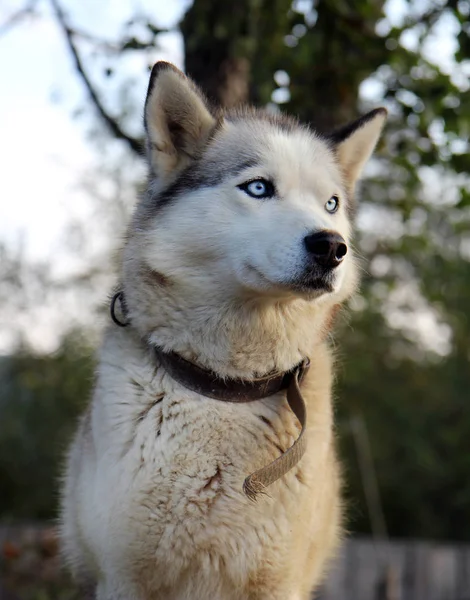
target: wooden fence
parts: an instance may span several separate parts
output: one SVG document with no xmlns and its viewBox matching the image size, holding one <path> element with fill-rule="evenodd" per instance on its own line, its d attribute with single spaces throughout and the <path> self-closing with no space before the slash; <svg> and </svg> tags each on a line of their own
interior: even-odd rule
<svg viewBox="0 0 470 600">
<path fill-rule="evenodd" d="M 375 544 L 369 539 L 360 539 L 356 538 L 346 542 L 331 569 L 324 587 L 317 596 L 319 600 L 470 600 L 470 545 L 448 545 L 418 541 L 397 541 Z"/>
<path fill-rule="evenodd" d="M 336 560 L 330 567 L 328 577 L 321 591 L 315 595 L 315 600 L 470 600 L 470 545 L 451 545 L 409 540 L 376 544 L 370 539 L 355 538 L 345 542 Z M 32 525 L 28 527 L 0 527 L 0 600 L 21 600 L 25 598 L 45 598 L 53 600 L 60 597 L 76 598 L 72 595 L 62 596 L 58 590 L 69 589 L 71 584 L 60 570 L 55 530 L 50 527 Z M 36 592 L 33 596 L 31 590 Z"/>
</svg>

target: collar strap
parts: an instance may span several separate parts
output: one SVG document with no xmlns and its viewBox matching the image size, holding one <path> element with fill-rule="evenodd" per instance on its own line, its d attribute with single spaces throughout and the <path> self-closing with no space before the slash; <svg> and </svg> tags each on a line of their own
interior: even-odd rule
<svg viewBox="0 0 470 600">
<path fill-rule="evenodd" d="M 155 346 L 153 350 L 158 361 L 173 379 L 185 387 L 201 395 L 224 402 L 243 403 L 264 399 L 285 390 L 289 406 L 301 424 L 301 431 L 294 443 L 275 460 L 245 478 L 243 489 L 248 498 L 253 500 L 269 486 L 290 471 L 302 458 L 306 449 L 305 431 L 307 418 L 305 402 L 300 390 L 300 385 L 310 366 L 308 357 L 288 372 L 274 374 L 261 378 L 249 380 L 223 378 L 213 371 L 204 369 L 173 352 L 166 352 Z M 111 316 L 116 325 L 124 327 L 130 324 L 127 314 L 128 313 L 123 292 L 119 291 L 112 298 L 110 309 Z M 116 301 L 119 301 L 125 321 L 121 321 L 116 314 Z"/>
<path fill-rule="evenodd" d="M 300 390 L 299 384 L 311 364 L 307 358 L 302 367 L 296 367 L 287 390 L 287 399 L 289 406 L 299 421 L 301 428 L 300 434 L 293 444 L 276 459 L 272 462 L 254 472 L 245 479 L 243 486 L 243 490 L 249 499 L 255 500 L 258 494 L 264 492 L 264 489 L 288 473 L 302 458 L 306 450 L 307 441 L 305 435 L 307 420 L 306 407 L 305 402 Z"/>
<path fill-rule="evenodd" d="M 299 385 L 309 369 L 310 363 L 308 357 L 290 371 L 260 378 L 249 380 L 222 378 L 213 371 L 204 369 L 173 352 L 167 353 L 158 348 L 154 348 L 155 354 L 160 363 L 171 377 L 185 387 L 197 393 L 210 398 L 226 402 L 243 403 L 262 399 L 273 395 L 283 390 L 287 390 L 287 402 L 301 424 L 301 431 L 296 441 L 273 462 L 249 475 L 244 482 L 243 489 L 246 495 L 252 500 L 267 487 L 279 479 L 295 466 L 300 460 L 305 452 L 306 446 L 304 435 L 306 424 L 306 406 Z"/>
<path fill-rule="evenodd" d="M 289 371 L 281 373 L 277 373 L 260 378 L 252 379 L 239 379 L 223 378 L 213 371 L 204 369 L 173 352 L 166 352 L 155 346 L 154 351 L 156 356 L 169 375 L 185 387 L 204 396 L 218 400 L 236 403 L 245 403 L 266 398 L 288 388 L 296 372 L 300 382 L 310 364 L 308 359 L 304 360 Z"/>
</svg>

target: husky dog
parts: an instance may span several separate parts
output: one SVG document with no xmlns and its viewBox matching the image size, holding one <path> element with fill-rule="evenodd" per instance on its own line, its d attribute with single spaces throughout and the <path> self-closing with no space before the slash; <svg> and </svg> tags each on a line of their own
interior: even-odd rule
<svg viewBox="0 0 470 600">
<path fill-rule="evenodd" d="M 378 139 L 386 117 L 386 109 L 379 108 L 331 135 L 319 134 L 289 118 L 249 109 L 227 114 L 212 111 L 198 88 L 171 64 L 159 62 L 153 67 L 145 107 L 149 176 L 147 189 L 137 206 L 125 241 L 120 278 L 121 303 L 128 328 L 109 327 L 102 345 L 93 400 L 82 419 L 68 456 L 62 496 L 61 533 L 64 555 L 77 579 L 93 580 L 98 600 L 307 600 L 318 583 L 342 533 L 338 464 L 335 456 L 331 401 L 332 357 L 326 337 L 334 311 L 356 288 L 357 270 L 350 246 L 352 199 L 355 184 Z M 154 348 L 227 381 L 252 381 L 274 373 L 287 373 L 309 356 L 312 365 L 300 386 L 307 408 L 306 454 L 253 501 L 242 488 L 245 477 L 283 455 L 299 436 L 299 422 L 287 403 L 285 390 L 245 403 L 226 402 L 183 384 L 160 359 Z"/>
</svg>

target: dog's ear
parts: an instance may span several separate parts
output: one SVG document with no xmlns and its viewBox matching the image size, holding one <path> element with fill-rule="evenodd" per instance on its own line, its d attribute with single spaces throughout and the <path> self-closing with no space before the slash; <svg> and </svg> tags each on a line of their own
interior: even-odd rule
<svg viewBox="0 0 470 600">
<path fill-rule="evenodd" d="M 386 120 L 387 112 L 386 108 L 378 108 L 368 113 L 364 116 L 333 133 L 330 138 L 334 143 L 337 155 L 347 186 L 353 188 L 363 169 L 366 163 L 370 157 L 376 145 Z"/>
<path fill-rule="evenodd" d="M 144 122 L 147 135 L 147 149 L 150 166 L 157 176 L 165 178 L 185 167 L 194 158 L 207 142 L 216 123 L 201 92 L 184 74 L 171 64 L 161 61 L 155 64 L 151 73 L 144 112 Z"/>
</svg>

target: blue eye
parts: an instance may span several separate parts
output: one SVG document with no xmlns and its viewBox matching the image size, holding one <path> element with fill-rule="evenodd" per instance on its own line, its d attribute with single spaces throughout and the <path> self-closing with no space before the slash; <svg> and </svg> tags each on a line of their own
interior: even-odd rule
<svg viewBox="0 0 470 600">
<path fill-rule="evenodd" d="M 325 205 L 325 209 L 330 213 L 335 213 L 339 207 L 339 199 L 337 195 L 333 195 L 326 203 Z"/>
<path fill-rule="evenodd" d="M 261 178 L 246 182 L 237 186 L 241 190 L 251 197 L 260 199 L 273 197 L 275 193 L 275 189 L 273 184 L 269 181 L 265 179 Z"/>
</svg>

